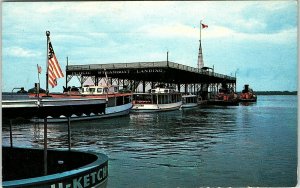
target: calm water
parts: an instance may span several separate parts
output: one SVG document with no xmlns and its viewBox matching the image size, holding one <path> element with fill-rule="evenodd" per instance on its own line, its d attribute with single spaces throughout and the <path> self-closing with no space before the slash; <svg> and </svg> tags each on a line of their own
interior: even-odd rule
<svg viewBox="0 0 300 188">
<path fill-rule="evenodd" d="M 92 121 L 80 122 L 71 123 L 72 139 L 72 148 L 81 150 L 101 152 L 109 156 L 109 172 L 108 187 L 185 187 L 218 186 L 295 186 L 297 182 L 297 96 L 259 96 L 257 103 L 249 106 L 223 107 L 199 107 L 187 110 L 148 114 L 132 114 L 122 117 Z M 24 124 L 13 127 L 14 141 L 15 146 L 43 148 L 43 125 Z M 67 124 L 48 124 L 49 148 L 67 148 Z M 9 129 L 3 124 L 3 145 L 9 145 Z"/>
</svg>

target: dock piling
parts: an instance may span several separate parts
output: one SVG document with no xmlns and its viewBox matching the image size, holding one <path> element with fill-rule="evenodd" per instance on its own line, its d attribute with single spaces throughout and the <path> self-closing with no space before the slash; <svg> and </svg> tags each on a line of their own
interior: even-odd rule
<svg viewBox="0 0 300 188">
<path fill-rule="evenodd" d="M 68 149 L 70 152 L 71 148 L 71 139 L 70 126 L 70 118 L 68 115 Z"/>
<path fill-rule="evenodd" d="M 10 143 L 11 149 L 13 147 L 13 143 L 12 134 L 12 121 L 10 118 Z"/>
<path fill-rule="evenodd" d="M 44 120 L 44 175 L 47 175 L 47 163 L 48 159 L 47 154 L 47 117 L 45 117 Z"/>
</svg>

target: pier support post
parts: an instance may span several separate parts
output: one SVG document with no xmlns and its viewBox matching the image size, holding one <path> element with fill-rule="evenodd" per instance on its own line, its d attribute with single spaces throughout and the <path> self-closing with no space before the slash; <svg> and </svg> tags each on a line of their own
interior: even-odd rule
<svg viewBox="0 0 300 188">
<path fill-rule="evenodd" d="M 12 121 L 10 118 L 10 143 L 11 149 L 13 147 L 13 143 L 12 134 Z"/>
<path fill-rule="evenodd" d="M 143 82 L 143 92 L 144 94 L 146 90 L 145 87 L 146 89 L 146 84 L 144 80 Z"/>
<path fill-rule="evenodd" d="M 44 120 L 44 175 L 47 175 L 47 117 L 45 117 Z"/>
<path fill-rule="evenodd" d="M 71 139 L 70 126 L 70 118 L 68 115 L 68 149 L 70 152 L 71 148 Z"/>
<path fill-rule="evenodd" d="M 181 88 L 180 87 L 180 83 L 177 83 L 177 86 L 179 93 Z"/>
</svg>

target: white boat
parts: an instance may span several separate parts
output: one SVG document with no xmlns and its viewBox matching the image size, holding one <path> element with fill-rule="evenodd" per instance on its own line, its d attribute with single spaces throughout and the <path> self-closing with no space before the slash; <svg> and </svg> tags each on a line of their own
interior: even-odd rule
<svg viewBox="0 0 300 188">
<path fill-rule="evenodd" d="M 70 117 L 71 121 L 82 120 L 95 119 L 111 117 L 125 115 L 129 114 L 132 107 L 132 92 L 120 92 L 117 86 L 84 86 L 78 91 L 68 91 L 61 94 L 51 94 L 51 96 L 55 98 L 74 97 L 72 98 L 80 97 L 84 97 L 88 99 L 105 99 L 106 103 L 105 112 L 103 113 L 77 114 L 75 114 Z M 48 116 L 48 122 L 63 122 L 67 121 L 67 117 L 63 115 L 59 117 L 54 117 Z M 38 121 L 36 119 L 32 121 Z M 40 95 L 42 98 L 41 94 Z"/>
<path fill-rule="evenodd" d="M 196 95 L 189 94 L 187 95 L 183 95 L 182 98 L 182 106 L 180 107 L 185 108 L 189 108 L 196 107 L 198 104 L 198 96 Z"/>
<path fill-rule="evenodd" d="M 147 93 L 134 93 L 133 96 L 133 106 L 131 110 L 133 112 L 155 112 L 164 111 L 175 110 L 180 108 L 182 104 L 182 97 L 181 93 L 178 92 L 171 88 L 162 88 L 158 87 L 154 89 L 152 89 Z"/>
</svg>

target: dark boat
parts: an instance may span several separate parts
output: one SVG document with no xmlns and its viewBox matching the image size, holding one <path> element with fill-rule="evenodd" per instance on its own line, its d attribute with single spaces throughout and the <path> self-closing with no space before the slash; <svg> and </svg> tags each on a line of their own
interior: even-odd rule
<svg viewBox="0 0 300 188">
<path fill-rule="evenodd" d="M 251 88 L 250 89 L 248 84 L 246 84 L 245 86 L 244 84 L 244 89 L 243 89 L 241 94 L 239 96 L 239 102 L 255 102 L 257 101 L 257 97 L 256 95 Z"/>
<path fill-rule="evenodd" d="M 42 118 L 46 118 L 49 116 L 54 117 L 58 117 L 62 116 L 68 117 L 74 115 L 80 115 L 84 114 L 88 115 L 95 114 L 105 114 L 106 100 L 104 99 L 95 98 L 75 97 L 54 97 L 55 95 L 48 97 L 44 97 L 32 98 L 27 94 L 22 94 L 2 93 L 2 117 L 5 119 L 13 119 L 17 117 L 21 117 L 25 119 L 30 119 L 34 117 Z"/>
<path fill-rule="evenodd" d="M 73 151 L 53 150 L 48 150 L 48 171 L 47 175 L 44 175 L 43 166 L 43 150 L 39 149 L 2 147 L 2 153 L 3 169 L 2 186 L 7 188 L 20 187 L 34 187 L 38 188 L 47 187 L 51 188 L 70 187 L 106 187 L 106 185 L 108 174 L 108 157 L 103 154 L 88 152 Z"/>
<path fill-rule="evenodd" d="M 85 114 L 80 111 L 69 117 L 71 121 L 76 121 L 93 119 L 97 119 L 111 117 L 120 116 L 129 114 L 130 110 L 132 107 L 132 93 L 129 91 L 125 92 L 119 91 L 119 87 L 110 85 L 109 86 L 103 85 L 105 86 L 84 86 L 76 91 L 72 90 L 64 90 L 64 93 L 51 93 L 52 98 L 61 99 L 74 99 L 97 100 L 101 100 L 106 102 L 106 106 L 104 112 L 100 112 L 100 113 L 92 111 L 91 113 Z M 62 116 L 50 117 L 48 118 L 48 122 L 66 122 L 67 120 L 66 115 L 60 115 Z M 38 122 L 42 122 L 44 120 L 35 118 L 30 121 Z M 30 97 L 36 98 L 36 94 L 30 94 Z M 47 94 L 39 94 L 43 97 Z"/>
<path fill-rule="evenodd" d="M 216 96 L 208 100 L 207 103 L 209 105 L 227 106 L 238 106 L 239 104 L 238 95 L 232 90 L 234 89 L 229 89 L 227 85 L 224 83 L 223 83 L 221 88 Z"/>
</svg>

